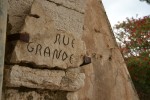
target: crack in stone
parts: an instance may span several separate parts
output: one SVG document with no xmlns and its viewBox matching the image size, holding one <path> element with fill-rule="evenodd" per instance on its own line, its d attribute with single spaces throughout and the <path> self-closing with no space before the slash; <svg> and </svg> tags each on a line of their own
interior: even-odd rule
<svg viewBox="0 0 150 100">
<path fill-rule="evenodd" d="M 115 82 L 114 86 L 116 86 L 117 77 L 119 72 L 119 69 L 117 67 L 117 71 L 115 77 Z"/>
<path fill-rule="evenodd" d="M 56 4 L 57 6 L 61 6 L 68 9 L 72 10 L 79 13 L 84 14 L 84 12 L 82 12 L 76 9 L 64 6 L 63 4 L 57 3 L 53 1 L 49 0 L 46 1 Z"/>
<path fill-rule="evenodd" d="M 22 62 L 15 63 L 11 63 L 5 62 L 5 65 L 12 66 L 17 65 L 27 67 L 34 69 L 38 69 L 43 70 L 48 69 L 46 70 L 60 70 L 65 71 L 69 68 L 65 69 L 61 68 L 57 66 L 53 67 L 47 68 L 49 66 L 47 65 L 37 65 L 37 64 L 33 62 L 21 61 Z"/>
<path fill-rule="evenodd" d="M 40 18 L 40 16 L 36 14 L 29 14 L 28 16 L 36 18 Z"/>
</svg>

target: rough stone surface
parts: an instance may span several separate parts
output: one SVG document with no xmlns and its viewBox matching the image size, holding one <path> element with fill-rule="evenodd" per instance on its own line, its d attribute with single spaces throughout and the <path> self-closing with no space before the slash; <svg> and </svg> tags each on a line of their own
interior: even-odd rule
<svg viewBox="0 0 150 100">
<path fill-rule="evenodd" d="M 78 97 L 77 93 L 75 92 L 70 92 L 68 93 L 67 94 L 67 100 L 79 100 Z"/>
<path fill-rule="evenodd" d="M 6 86 L 9 87 L 22 87 L 20 86 L 31 88 L 45 89 L 54 90 L 74 91 L 75 91 L 79 90 L 83 85 L 84 87 L 84 83 L 85 75 L 82 73 L 80 73 L 79 68 L 75 68 L 69 69 L 65 71 L 61 70 L 57 70 L 37 69 L 33 69 L 28 67 L 18 66 L 20 65 L 15 65 L 10 68 L 6 69 L 5 70 L 5 76 Z"/>
<path fill-rule="evenodd" d="M 74 97 L 76 97 L 76 95 L 78 99 L 76 100 L 98 100 L 96 99 L 95 99 L 95 95 L 94 84 L 94 80 L 95 76 L 93 66 L 94 65 L 90 64 L 85 66 L 81 69 L 84 74 L 85 72 L 85 77 L 86 75 L 85 80 L 85 85 L 78 91 L 74 94 L 71 95 Z"/>
<path fill-rule="evenodd" d="M 67 100 L 67 92 L 61 91 L 56 91 L 40 90 L 35 90 L 23 88 L 16 88 L 14 89 L 7 89 L 5 92 L 6 96 L 5 94 L 5 99 L 2 100 Z"/>
<path fill-rule="evenodd" d="M 85 12 L 86 0 L 48 0 L 46 1 L 52 2 L 61 6 L 63 6 L 71 10 L 73 10 L 80 13 L 84 13 Z"/>
<path fill-rule="evenodd" d="M 72 3 L 74 5 L 70 5 L 68 4 L 72 4 L 68 2 L 71 1 L 71 0 L 62 0 L 64 1 L 56 0 L 35 0 L 32 6 L 34 6 L 31 9 L 31 14 L 36 14 L 42 17 L 43 13 L 45 16 L 43 17 L 47 17 L 47 21 L 53 22 L 54 23 L 54 27 L 59 30 L 63 30 L 70 33 L 74 34 L 78 36 L 78 35 L 82 35 L 83 30 L 84 18 L 84 14 L 83 14 L 77 11 L 83 11 L 81 10 L 85 9 L 86 1 L 87 0 L 83 0 L 81 1 L 83 2 L 78 2 L 82 0 L 72 0 L 74 3 Z M 80 10 L 76 11 L 77 10 L 72 10 L 71 7 L 76 8 Z M 59 5 L 58 1 L 63 3 L 61 4 L 63 5 Z M 81 4 L 79 4 L 83 6 L 78 7 L 79 3 L 83 3 Z M 49 1 L 53 1 L 54 2 L 49 2 Z M 69 7 L 67 6 L 71 6 Z"/>
<path fill-rule="evenodd" d="M 62 6 L 58 6 L 54 3 L 53 2 L 49 2 L 46 0 L 40 1 L 42 0 L 35 0 L 35 1 L 32 6 L 31 13 L 30 15 L 26 17 L 25 22 L 25 23 L 21 32 L 22 34 L 24 33 L 28 33 L 30 37 L 30 41 L 29 43 L 25 43 L 18 41 L 16 45 L 10 61 L 10 62 L 14 63 L 27 62 L 31 62 L 37 64 L 35 65 L 43 66 L 48 68 L 57 67 L 64 69 L 68 68 L 69 67 L 76 67 L 80 66 L 83 62 L 83 57 L 85 54 L 85 47 L 83 41 L 79 38 L 81 37 L 75 33 L 81 33 L 82 31 L 83 22 L 80 20 L 83 20 L 83 14 L 80 14 L 80 13 L 73 10 L 70 10 Z M 76 29 L 77 31 L 73 30 L 71 29 Z M 79 31 L 81 32 L 76 32 Z"/>
<path fill-rule="evenodd" d="M 51 26 L 62 31 L 66 33 L 72 33 L 78 36 L 79 34 L 79 37 L 83 35 L 83 40 L 86 44 L 86 48 L 87 54 L 92 57 L 92 64 L 83 67 L 82 71 L 85 72 L 86 78 L 84 87 L 79 91 L 75 93 L 69 93 L 67 96 L 68 99 L 73 98 L 81 100 L 138 100 L 138 97 L 135 91 L 125 64 L 120 52 L 117 46 L 113 35 L 106 15 L 101 0 L 48 0 L 44 5 L 44 8 L 49 7 L 52 9 L 51 11 L 47 10 L 46 13 L 50 18 Z M 26 15 L 29 14 L 30 8 L 33 0 L 9 0 L 9 16 L 10 32 L 20 32 L 22 26 Z M 14 90 L 6 89 L 6 95 L 9 99 L 7 100 L 26 100 L 25 92 L 23 93 L 19 90 Z M 83 1 L 87 1 L 87 7 L 85 11 L 77 2 L 80 1 L 82 6 Z M 38 97 L 34 90 L 33 94 L 34 100 L 39 100 L 35 97 Z M 81 26 L 83 26 L 84 21 L 84 35 L 82 32 Z M 38 13 L 31 13 L 33 14 L 37 14 L 41 13 L 40 9 L 37 9 Z M 60 8 L 62 13 L 58 13 L 59 9 Z M 69 17 L 74 19 L 70 20 L 69 21 Z M 81 19 L 78 21 L 74 18 Z M 55 100 L 56 97 L 51 100 Z M 59 98 L 58 100 L 64 100 Z M 74 12 L 70 13 L 69 11 Z M 33 12 L 34 10 L 30 11 Z M 46 0 L 40 0 L 45 1 Z M 82 17 L 85 16 L 85 18 Z M 7 48 L 10 49 L 10 47 Z M 41 100 L 43 99 L 38 99 Z"/>
<path fill-rule="evenodd" d="M 26 15 L 28 15 L 30 11 L 31 7 L 32 4 L 34 0 L 8 0 L 8 18 L 9 22 L 11 29 L 10 27 L 10 31 L 9 35 L 11 32 L 11 34 L 13 33 L 20 32 L 21 28 L 24 23 L 24 22 Z"/>
<path fill-rule="evenodd" d="M 81 36 L 83 24 L 84 19 L 84 15 L 86 4 L 87 1 L 85 0 L 39 0 L 41 3 L 42 1 L 47 10 L 47 6 L 50 9 L 47 14 L 48 14 L 56 21 L 54 22 L 58 29 L 66 30 L 70 32 L 77 34 L 81 33 L 80 34 Z M 8 11 L 9 23 L 11 26 L 12 27 L 11 32 L 12 33 L 20 32 L 21 30 L 21 28 L 24 23 L 25 18 L 30 12 L 31 6 L 34 0 L 8 0 L 9 4 Z"/>
<path fill-rule="evenodd" d="M 133 85 L 129 74 L 122 56 L 117 45 L 110 27 L 110 25 L 107 18 L 106 13 L 100 0 L 88 0 L 87 8 L 85 12 L 85 19 L 83 39 L 85 41 L 87 53 L 92 57 L 92 64 L 88 65 L 90 67 L 94 67 L 86 69 L 82 70 L 85 72 L 86 77 L 85 82 L 85 86 L 80 90 L 78 94 L 79 100 L 139 100 L 135 89 Z"/>
</svg>

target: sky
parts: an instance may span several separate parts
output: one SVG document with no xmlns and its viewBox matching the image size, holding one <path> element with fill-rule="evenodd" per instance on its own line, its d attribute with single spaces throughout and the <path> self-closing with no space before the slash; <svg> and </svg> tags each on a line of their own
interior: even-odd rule
<svg viewBox="0 0 150 100">
<path fill-rule="evenodd" d="M 140 2 L 140 0 L 102 0 L 103 3 L 106 11 L 107 15 L 112 27 L 119 22 L 124 21 L 127 17 L 131 18 L 132 17 L 136 18 L 137 16 L 137 18 L 142 17 L 148 15 L 150 15 L 150 4 L 148 4 L 145 2 Z"/>
</svg>

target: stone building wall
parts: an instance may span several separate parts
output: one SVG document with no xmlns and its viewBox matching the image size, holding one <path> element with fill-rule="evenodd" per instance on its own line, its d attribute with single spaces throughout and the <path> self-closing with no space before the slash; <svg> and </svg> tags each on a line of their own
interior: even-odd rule
<svg viewBox="0 0 150 100">
<path fill-rule="evenodd" d="M 23 34 L 29 34 L 30 38 L 28 43 L 21 41 L 16 41 L 8 42 L 6 46 L 5 70 L 4 85 L 4 100 L 139 100 L 131 80 L 125 64 L 121 54 L 116 44 L 114 37 L 110 28 L 110 25 L 101 1 L 97 0 L 9 0 L 7 35 L 18 33 Z M 87 65 L 81 66 L 84 61 L 84 55 L 91 57 L 92 63 Z"/>
</svg>

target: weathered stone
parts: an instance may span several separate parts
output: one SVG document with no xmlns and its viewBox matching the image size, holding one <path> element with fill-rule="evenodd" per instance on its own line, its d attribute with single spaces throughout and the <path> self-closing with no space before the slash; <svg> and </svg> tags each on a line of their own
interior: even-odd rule
<svg viewBox="0 0 150 100">
<path fill-rule="evenodd" d="M 2 100 L 79 100 L 77 95 L 76 92 L 72 92 L 58 91 L 41 90 L 34 89 L 22 88 L 16 88 L 12 89 L 10 87 L 10 89 L 8 88 L 5 92 L 5 98 Z"/>
<path fill-rule="evenodd" d="M 72 10 L 76 11 L 80 13 L 84 13 L 85 12 L 86 0 L 48 0 L 46 1 L 52 2 L 60 6 L 63 6 L 71 10 Z"/>
<path fill-rule="evenodd" d="M 73 31 L 74 29 L 76 33 L 74 34 L 82 33 L 82 27 L 84 19 L 84 17 L 83 13 L 85 12 L 85 8 L 87 0 L 48 0 L 45 2 L 46 0 L 39 0 L 42 2 L 48 3 L 46 4 L 50 9 L 51 5 L 50 4 L 58 5 L 56 6 L 51 10 L 54 10 L 54 11 L 51 11 L 50 15 L 54 17 L 52 18 L 57 18 L 54 23 L 60 26 L 60 22 L 67 23 L 61 25 L 61 30 L 63 27 L 67 27 L 65 29 L 72 31 L 70 32 L 75 32 Z M 9 22 L 12 26 L 12 28 L 11 33 L 15 33 L 20 31 L 22 26 L 24 22 L 25 16 L 29 14 L 31 7 L 32 4 L 34 0 L 8 0 L 9 2 L 8 15 L 9 13 Z M 58 15 L 54 12 L 58 6 L 58 8 L 61 8 L 68 9 L 67 12 L 63 13 L 62 10 L 58 13 L 62 13 Z M 67 14 L 70 12 L 76 12 L 72 14 L 73 13 Z M 81 15 L 79 14 L 77 13 L 81 13 Z M 81 22 L 80 24 L 77 22 Z M 73 23 L 70 22 L 73 21 Z M 79 24 L 74 24 L 77 23 Z M 76 17 L 76 21 L 75 19 Z"/>
<path fill-rule="evenodd" d="M 50 27 L 51 26 L 53 22 L 54 27 L 58 30 L 63 30 L 67 32 L 75 35 L 78 36 L 82 35 L 83 30 L 84 18 L 84 14 L 83 14 L 79 12 L 77 12 L 80 11 L 83 9 L 85 9 L 86 1 L 87 0 L 82 0 L 82 4 L 81 5 L 83 6 L 78 7 L 78 6 L 80 0 L 72 0 L 74 2 L 73 5 L 69 5 L 71 6 L 69 7 L 66 6 L 70 4 L 69 1 L 72 1 L 70 0 L 66 0 L 62 1 L 62 0 L 58 2 L 63 2 L 62 3 L 62 5 L 60 4 L 59 6 L 59 3 L 57 5 L 58 0 L 35 0 L 32 6 L 31 10 L 31 14 L 36 14 L 40 16 L 41 17 L 45 17 L 45 21 L 47 22 L 43 24 L 49 23 Z M 72 10 L 70 7 L 73 7 L 79 9 L 79 10 L 77 11 L 76 10 Z M 54 2 L 49 2 L 49 1 L 53 1 Z M 64 2 L 65 1 L 66 1 L 68 2 Z M 45 28 L 47 28 L 46 26 Z"/>
<path fill-rule="evenodd" d="M 80 90 L 78 89 L 84 86 L 85 73 L 84 75 L 84 73 L 80 73 L 79 68 L 71 68 L 67 70 L 66 73 L 66 78 L 65 76 L 62 80 L 61 86 L 62 90 L 66 90 L 71 91 Z"/>
<path fill-rule="evenodd" d="M 67 92 L 63 91 L 56 91 L 40 90 L 35 90 L 37 89 L 31 90 L 33 89 L 19 88 L 20 89 L 16 88 L 17 89 L 7 89 L 5 92 L 5 99 L 2 100 L 67 100 Z"/>
<path fill-rule="evenodd" d="M 92 58 L 92 64 L 83 67 L 83 72 L 85 72 L 86 77 L 84 86 L 81 90 L 76 93 L 69 93 L 66 98 L 74 98 L 78 97 L 79 100 L 138 100 L 138 96 L 134 90 L 130 77 L 123 59 L 117 46 L 107 18 L 106 13 L 103 7 L 101 0 L 48 0 L 44 6 L 38 8 L 49 8 L 53 10 L 44 11 L 46 15 L 51 16 L 48 18 L 52 24 L 49 24 L 50 26 L 63 31 L 65 33 L 72 33 L 80 37 L 82 35 L 83 35 L 83 40 L 86 44 L 87 52 Z M 32 0 L 9 0 L 9 6 L 10 4 L 9 13 L 9 21 L 12 26 L 11 32 L 19 32 L 20 28 L 23 24 L 25 16 L 29 13 L 30 8 Z M 7 100 L 26 100 L 26 98 L 22 92 L 17 90 L 16 92 L 11 91 L 8 93 L 6 93 L 6 97 L 10 98 Z M 85 12 L 85 18 L 82 17 L 84 12 L 83 8 L 79 6 L 73 7 L 79 3 L 87 1 L 87 8 Z M 33 13 L 30 17 L 33 16 L 38 17 L 37 14 L 41 18 L 41 13 L 43 13 L 40 9 L 36 8 L 34 11 L 37 11 L 37 13 Z M 83 27 L 84 31 L 82 34 L 82 24 L 84 18 L 85 22 Z M 63 80 L 70 80 L 67 78 L 63 78 Z M 78 21 L 74 18 L 81 19 Z M 45 2 L 45 0 L 41 0 L 41 2 Z M 33 95 L 35 99 L 37 95 Z M 16 57 L 14 55 L 12 59 Z M 58 100 L 62 100 L 60 97 Z M 33 12 L 33 8 L 32 9 L 31 13 Z M 70 11 L 73 12 L 74 13 L 70 13 Z M 43 24 L 39 24 L 39 26 L 41 25 Z M 6 91 L 8 90 L 10 89 L 6 89 Z M 55 100 L 54 98 L 51 100 Z"/>
<path fill-rule="evenodd" d="M 20 41 L 18 41 L 15 48 L 11 58 L 10 62 L 14 63 L 27 62 L 31 62 L 36 64 L 37 65 L 41 65 L 40 67 L 44 65 L 48 68 L 57 67 L 64 69 L 68 68 L 69 67 L 76 67 L 80 66 L 83 62 L 83 57 L 85 54 L 85 48 L 84 44 L 79 35 L 82 31 L 83 21 L 83 14 L 81 14 L 73 10 L 70 10 L 62 6 L 58 6 L 54 3 L 53 2 L 49 2 L 46 0 L 40 1 L 42 0 L 35 0 L 35 1 L 32 6 L 31 13 L 30 15 L 26 17 L 24 26 L 21 32 L 22 34 L 27 32 L 30 36 L 30 42 L 28 43 L 24 43 Z"/>
<path fill-rule="evenodd" d="M 32 4 L 34 0 L 8 0 L 9 3 L 8 8 L 8 13 L 9 17 L 8 15 L 9 24 L 12 26 L 9 34 L 12 33 L 10 34 L 14 33 L 22 31 L 21 30 L 21 28 L 24 23 L 24 22 L 26 15 L 28 15 L 30 11 L 31 7 Z"/>
<path fill-rule="evenodd" d="M 96 77 L 94 73 L 93 66 L 94 65 L 90 64 L 88 65 L 87 65 L 83 67 L 82 66 L 81 72 L 82 70 L 83 74 L 84 72 L 86 77 L 84 81 L 85 82 L 84 86 L 78 91 L 74 94 L 73 92 L 72 96 L 73 94 L 73 98 L 75 94 L 75 98 L 77 95 L 78 100 L 98 100 L 96 99 L 95 98 L 95 93 L 96 95 L 94 87 L 94 81 L 95 77 Z M 101 87 L 100 85 L 99 87 Z"/>
<path fill-rule="evenodd" d="M 80 69 L 76 68 L 69 69 L 66 71 L 60 70 L 56 70 L 38 69 L 34 69 L 27 67 L 26 67 L 15 65 L 16 66 L 12 66 L 10 70 L 10 68 L 7 69 L 6 67 L 5 72 L 5 76 L 6 86 L 9 87 L 20 87 L 22 86 L 30 88 L 46 89 L 55 90 L 75 91 L 79 90 L 84 84 L 85 75 L 82 72 L 81 74 L 78 70 Z"/>
<path fill-rule="evenodd" d="M 67 100 L 79 100 L 78 97 L 77 93 L 75 92 L 70 92 L 68 93 L 67 94 Z"/>
<path fill-rule="evenodd" d="M 139 100 L 135 89 L 134 88 L 133 84 L 127 69 L 123 58 L 116 43 L 115 39 L 111 30 L 110 24 L 109 23 L 101 0 L 88 0 L 87 8 L 85 12 L 85 22 L 84 26 L 85 28 L 83 36 L 83 40 L 85 41 L 87 53 L 91 56 L 92 60 L 92 62 L 90 65 L 86 65 L 89 67 L 85 67 L 83 71 L 84 71 L 86 76 L 85 83 L 84 87 L 80 90 L 78 94 L 79 100 Z M 89 68 L 92 67 L 94 68 Z"/>
</svg>

